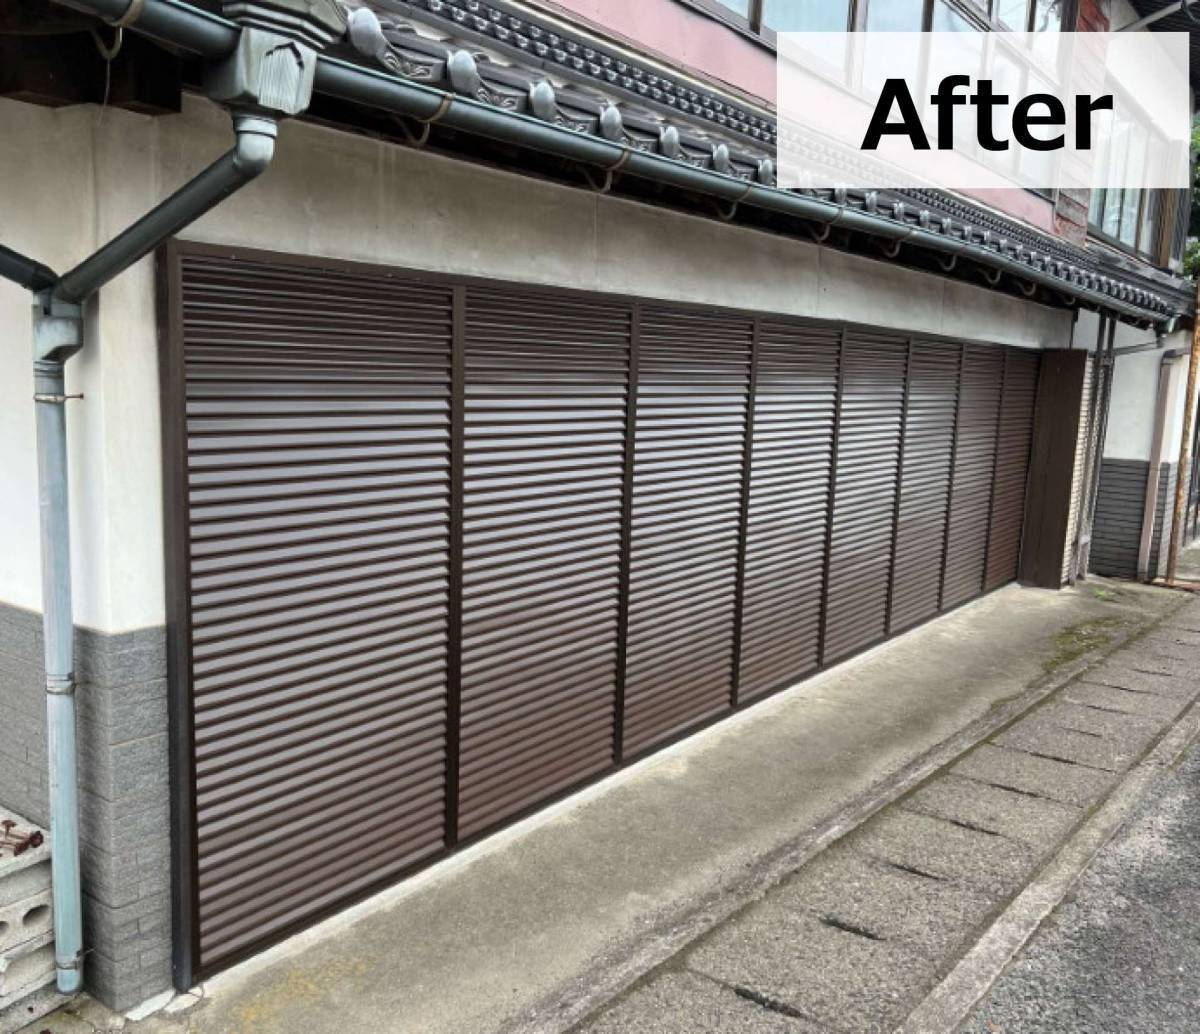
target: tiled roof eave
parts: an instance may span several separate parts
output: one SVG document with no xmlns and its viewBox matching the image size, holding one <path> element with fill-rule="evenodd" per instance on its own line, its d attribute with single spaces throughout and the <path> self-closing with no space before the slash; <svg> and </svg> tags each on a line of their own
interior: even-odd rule
<svg viewBox="0 0 1200 1034">
<path fill-rule="evenodd" d="M 652 110 L 547 76 L 543 70 L 491 59 L 486 52 L 457 45 L 452 38 L 434 39 L 396 21 L 382 22 L 374 7 L 348 5 L 350 57 L 392 74 L 490 107 L 518 119 L 530 118 L 569 133 L 587 135 L 634 153 L 703 171 L 706 184 L 726 183 L 717 196 L 767 208 L 784 208 L 799 200 L 801 192 L 783 191 L 775 185 L 773 162 L 768 151 L 681 119 L 674 123 Z M 1114 276 L 1111 268 L 1102 271 L 1084 249 L 973 207 L 952 196 L 909 194 L 878 191 L 806 191 L 802 195 L 832 217 L 819 216 L 818 221 L 842 225 L 937 254 L 944 268 L 963 258 L 1014 277 L 1030 285 L 1038 285 L 1091 306 L 1107 308 L 1134 322 L 1161 323 L 1188 311 L 1181 291 L 1155 291 L 1131 277 Z M 965 212 L 964 218 L 946 212 Z"/>
</svg>

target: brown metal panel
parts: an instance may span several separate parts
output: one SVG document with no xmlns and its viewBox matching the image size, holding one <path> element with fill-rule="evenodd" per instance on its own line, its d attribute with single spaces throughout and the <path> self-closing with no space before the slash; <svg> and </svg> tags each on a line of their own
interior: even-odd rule
<svg viewBox="0 0 1200 1034">
<path fill-rule="evenodd" d="M 913 343 L 909 371 L 909 398 L 906 412 L 904 452 L 899 503 L 890 631 L 896 633 L 934 616 L 938 611 L 947 511 L 949 505 L 961 346 L 917 339 Z"/>
<path fill-rule="evenodd" d="M 631 756 L 731 708 L 736 586 L 752 333 L 750 319 L 646 305 L 642 310 L 640 328 L 624 739 L 625 756 Z"/>
<path fill-rule="evenodd" d="M 462 680 L 458 823 L 461 838 L 471 836 L 611 766 L 615 715 L 622 500 L 631 322 L 630 306 L 618 301 L 580 301 L 513 288 L 493 291 L 470 287 L 466 297 Z"/>
<path fill-rule="evenodd" d="M 1029 484 L 1019 570 L 1020 580 L 1025 584 L 1058 589 L 1063 583 L 1063 556 L 1069 547 L 1070 519 L 1082 408 L 1087 382 L 1088 353 L 1083 350 L 1058 349 L 1042 351 L 1039 365 Z"/>
<path fill-rule="evenodd" d="M 450 300 L 446 287 L 186 253 L 181 259 L 190 612 L 199 969 L 203 972 L 442 850 L 445 731 Z M 331 854 L 318 846 L 343 828 L 372 830 L 353 850 Z"/>
<path fill-rule="evenodd" d="M 1003 374 L 1004 353 L 1002 349 L 988 346 L 965 345 L 959 395 L 959 414 L 955 446 L 953 475 L 941 607 L 947 610 L 982 593 L 987 552 L 994 466 L 996 461 L 997 423 Z"/>
<path fill-rule="evenodd" d="M 885 637 L 887 621 L 887 594 L 893 537 L 895 498 L 898 482 L 908 345 L 907 338 L 892 333 L 849 330 L 845 338 L 828 576 L 828 592 L 823 663 L 831 663 Z"/>
<path fill-rule="evenodd" d="M 204 975 L 622 762 L 935 613 L 943 567 L 949 595 L 1009 578 L 1019 544 L 1037 357 L 983 349 L 857 327 L 312 261 L 300 262 L 189 245 L 173 253 L 170 321 L 183 345 L 172 395 L 187 407 L 169 447 L 185 460 L 180 479 L 178 649 L 188 720 L 176 723 L 194 809 L 195 885 L 179 883 L 197 932 L 194 974 Z M 370 841 L 337 858 L 311 847 L 322 815 L 372 829 Z"/>
<path fill-rule="evenodd" d="M 803 676 L 819 664 L 819 636 L 828 502 L 830 487 L 841 331 L 829 326 L 763 320 L 760 325 L 750 478 L 740 670 L 740 701 L 750 700 Z"/>
<path fill-rule="evenodd" d="M 985 590 L 991 591 L 1017 578 L 1023 527 L 1040 353 L 1009 348 L 1006 363 L 999 428 Z"/>
</svg>

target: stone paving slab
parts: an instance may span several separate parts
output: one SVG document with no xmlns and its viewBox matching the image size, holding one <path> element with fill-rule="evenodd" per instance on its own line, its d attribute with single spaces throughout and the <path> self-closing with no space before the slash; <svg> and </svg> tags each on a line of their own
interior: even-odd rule
<svg viewBox="0 0 1200 1034">
<path fill-rule="evenodd" d="M 1131 766 L 1137 756 L 1136 752 L 1113 740 L 1094 734 L 1068 730 L 1043 721 L 1023 721 L 995 737 L 991 742 L 999 746 L 1025 751 L 1036 756 L 1112 773 L 1124 771 Z"/>
<path fill-rule="evenodd" d="M 1173 1034 L 1197 1031 L 1197 988 L 1200 984 L 1200 942 L 1195 921 L 1200 909 L 1200 868 L 1194 863 L 1200 847 L 1200 746 L 1193 745 L 1178 767 L 1164 773 L 1155 789 L 1141 802 L 1137 814 L 1098 855 L 1069 896 L 1051 916 L 980 1003 L 961 1029 L 970 1034 Z"/>
<path fill-rule="evenodd" d="M 1194 679 L 1200 671 L 1200 663 L 1195 656 L 1183 656 L 1182 653 L 1194 650 L 1194 648 L 1173 644 L 1164 644 L 1143 641 L 1121 653 L 1121 665 L 1134 670 L 1160 674 L 1177 678 Z M 1180 651 L 1172 654 L 1172 650 Z"/>
<path fill-rule="evenodd" d="M 838 847 L 824 853 L 781 886 L 773 900 L 782 906 L 869 932 L 883 940 L 904 942 L 932 958 L 939 958 L 954 951 L 978 929 L 995 905 L 990 897 L 959 883 L 920 876 Z"/>
<path fill-rule="evenodd" d="M 1036 724 L 1044 723 L 1051 726 L 1100 736 L 1116 742 L 1139 755 L 1170 725 L 1166 719 L 1143 717 L 1126 713 L 1116 713 L 1078 704 L 1066 699 L 1058 699 L 1042 707 L 1025 721 Z"/>
<path fill-rule="evenodd" d="M 810 916 L 801 915 L 768 899 L 709 936 L 687 955 L 687 967 L 737 988 L 751 989 L 763 1000 L 798 1013 L 845 1034 L 889 1034 L 936 981 L 936 963 L 912 949 L 897 943 L 876 940 L 838 929 Z"/>
<path fill-rule="evenodd" d="M 955 880 L 997 898 L 1010 893 L 1020 885 L 1033 863 L 1032 853 L 1028 847 L 998 835 L 984 832 L 900 807 L 895 806 L 843 840 L 847 847 L 895 865 L 899 865 L 946 880 Z"/>
<path fill-rule="evenodd" d="M 690 973 L 666 973 L 632 992 L 586 1029 L 591 1034 L 734 1034 L 826 1034 L 828 1029 L 811 1022 L 765 1009 L 728 988 L 705 977 Z"/>
<path fill-rule="evenodd" d="M 989 784 L 1085 808 L 1094 804 L 1110 790 L 1119 777 L 1115 774 L 1039 757 L 1020 751 L 984 743 L 953 766 L 952 772 Z"/>
<path fill-rule="evenodd" d="M 1148 671 L 1138 670 L 1123 663 L 1107 663 L 1090 670 L 1088 674 L 1088 681 L 1131 690 L 1157 694 L 1163 696 L 1191 699 L 1195 692 L 1195 684 L 1192 679 L 1160 674 Z"/>
<path fill-rule="evenodd" d="M 1025 844 L 1040 854 L 1059 843 L 1082 818 L 1083 812 L 1079 807 L 1011 791 L 947 773 L 921 787 L 906 802 L 907 808 L 944 818 L 971 824 Z"/>
<path fill-rule="evenodd" d="M 1085 679 L 1071 684 L 1064 689 L 1059 699 L 1091 708 L 1098 708 L 1115 713 L 1134 715 L 1159 720 L 1168 723 L 1178 717 L 1187 705 L 1186 701 L 1094 683 Z"/>
</svg>

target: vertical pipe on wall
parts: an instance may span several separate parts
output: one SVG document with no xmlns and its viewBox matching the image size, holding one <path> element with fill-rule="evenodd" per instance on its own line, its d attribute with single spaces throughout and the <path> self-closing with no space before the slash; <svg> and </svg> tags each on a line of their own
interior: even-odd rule
<svg viewBox="0 0 1200 1034">
<path fill-rule="evenodd" d="M 1197 311 L 1194 321 L 1191 350 L 1189 361 L 1184 407 L 1184 423 L 1181 438 L 1177 472 L 1173 520 L 1169 547 L 1166 579 L 1168 586 L 1176 582 L 1179 549 L 1182 537 L 1187 488 L 1185 474 L 1189 465 L 1191 451 L 1197 377 L 1197 368 L 1200 364 L 1200 311 Z M 1200 309 L 1200 278 L 1197 282 L 1197 302 Z"/>
<path fill-rule="evenodd" d="M 1139 581 L 1148 582 L 1153 580 L 1149 562 L 1152 545 L 1160 479 L 1165 428 L 1168 411 L 1173 408 L 1170 404 L 1172 396 L 1173 367 L 1180 356 L 1168 353 L 1162 357 L 1158 376 L 1154 427 L 1148 466 L 1148 473 L 1144 499 L 1137 565 L 1137 576 Z"/>
<path fill-rule="evenodd" d="M 1089 440 L 1078 524 L 1079 529 L 1075 565 L 1077 576 L 1086 580 L 1093 532 L 1095 511 L 1109 415 L 1117 322 L 1115 317 L 1108 321 L 1108 332 L 1097 351 L 1093 381 L 1092 420 L 1089 426 Z"/>
<path fill-rule="evenodd" d="M 75 685 L 73 665 L 73 625 L 71 592 L 64 365 L 61 359 L 37 359 L 34 364 L 42 570 L 45 679 L 47 702 L 52 883 L 57 989 L 69 994 L 81 988 L 82 933 L 75 726 Z M 36 321 L 41 309 L 35 309 Z"/>
</svg>

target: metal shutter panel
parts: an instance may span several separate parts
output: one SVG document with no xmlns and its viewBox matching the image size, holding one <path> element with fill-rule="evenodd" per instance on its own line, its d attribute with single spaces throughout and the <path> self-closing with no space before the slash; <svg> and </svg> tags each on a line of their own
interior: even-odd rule
<svg viewBox="0 0 1200 1034">
<path fill-rule="evenodd" d="M 746 701 L 803 676 L 819 664 L 820 621 L 841 332 L 825 326 L 763 321 L 760 328 L 756 367 L 751 474 L 747 527 L 738 700 Z"/>
<path fill-rule="evenodd" d="M 953 461 L 953 437 L 957 408 L 957 388 L 961 346 L 916 340 L 912 345 L 905 422 L 905 433 L 889 631 L 895 634 L 937 614 Z"/>
<path fill-rule="evenodd" d="M 954 465 L 942 595 L 942 609 L 950 608 L 973 598 L 982 592 L 986 559 L 998 427 L 1000 388 L 1003 381 L 1004 351 L 995 347 L 966 345 L 961 370 L 958 419 L 955 436 Z"/>
<path fill-rule="evenodd" d="M 1091 436 L 1091 402 L 1093 391 L 1094 370 L 1095 358 L 1090 354 L 1086 357 L 1081 401 L 1067 530 L 1062 561 L 1060 584 L 1075 583 L 1078 573 L 1076 569 L 1076 555 L 1083 518 L 1084 503 L 1083 494 L 1089 440 Z"/>
<path fill-rule="evenodd" d="M 463 602 L 459 837 L 468 837 L 612 765 L 616 693 L 617 628 L 626 397 L 630 350 L 629 308 L 522 292 L 468 289 L 466 297 L 463 558 Z"/>
<path fill-rule="evenodd" d="M 400 872 L 442 849 L 444 812 L 450 308 L 448 291 L 386 279 L 191 256 L 183 258 L 182 317 L 185 362 L 196 828 L 200 968 L 205 970 L 339 901 Z M 322 851 L 316 842 L 342 828 L 372 830 L 346 853 Z"/>
<path fill-rule="evenodd" d="M 894 526 L 907 359 L 907 342 L 893 335 L 874 334 L 858 329 L 847 332 L 842 357 L 842 389 L 838 415 L 833 511 L 828 562 L 827 610 L 823 662 L 828 664 L 881 639 L 886 633 L 887 591 Z"/>
<path fill-rule="evenodd" d="M 736 593 L 752 338 L 751 320 L 717 314 L 646 306 L 640 316 L 637 410 L 633 490 L 629 614 L 623 750 L 628 757 L 731 707 Z"/>
<path fill-rule="evenodd" d="M 987 566 L 986 590 L 991 591 L 1017 578 L 1021 545 L 1040 356 L 1035 352 L 1010 349 L 1006 355 Z"/>
</svg>

